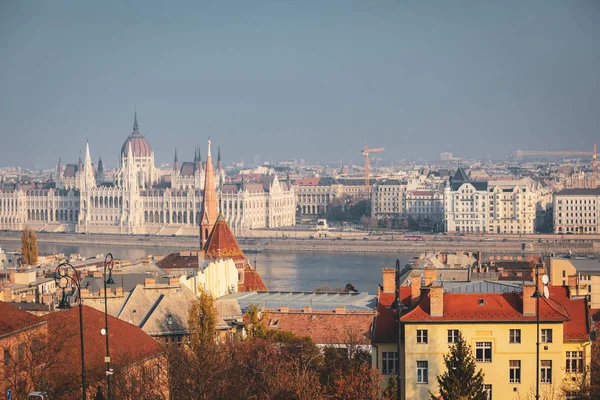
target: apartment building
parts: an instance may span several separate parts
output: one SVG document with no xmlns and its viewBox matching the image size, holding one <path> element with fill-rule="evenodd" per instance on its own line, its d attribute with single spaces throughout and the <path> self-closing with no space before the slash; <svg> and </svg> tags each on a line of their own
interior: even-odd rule
<svg viewBox="0 0 600 400">
<path fill-rule="evenodd" d="M 554 233 L 569 234 L 595 234 L 600 232 L 600 222 L 598 206 L 600 205 L 600 188 L 592 189 L 574 188 L 576 189 L 565 189 L 555 193 L 553 199 Z"/>
<path fill-rule="evenodd" d="M 384 269 L 384 283 L 379 293 L 378 311 L 373 332 L 373 364 L 386 377 L 396 374 L 399 367 L 402 375 L 403 399 L 415 399 L 430 398 L 429 393 L 438 393 L 437 376 L 445 372 L 443 356 L 448 353 L 460 332 L 471 347 L 478 369 L 482 369 L 485 375 L 485 387 L 491 399 L 527 398 L 535 386 L 536 345 L 536 300 L 532 297 L 536 286 L 528 281 L 521 286 L 509 286 L 500 284 L 462 283 L 434 281 L 430 284 L 419 277 L 410 277 L 411 285 L 399 287 L 400 300 L 407 308 L 398 324 L 398 313 L 390 308 L 395 297 L 394 274 L 386 278 Z M 585 297 L 569 297 L 567 288 L 550 286 L 548 298 L 540 298 L 540 394 L 565 393 L 567 397 L 574 395 L 576 382 L 580 382 L 590 359 L 590 329 L 587 313 L 587 301 Z M 398 327 L 401 326 L 401 345 L 398 353 Z"/>
<path fill-rule="evenodd" d="M 569 287 L 569 293 L 573 296 L 588 296 L 590 305 L 592 309 L 600 309 L 600 260 L 586 257 L 565 256 L 559 257 L 549 257 L 547 264 L 549 264 L 550 280 L 550 285 Z"/>
</svg>

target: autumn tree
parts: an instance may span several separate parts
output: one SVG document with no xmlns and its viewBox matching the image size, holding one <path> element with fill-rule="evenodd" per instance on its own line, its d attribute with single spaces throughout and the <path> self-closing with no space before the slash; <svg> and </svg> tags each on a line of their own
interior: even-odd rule
<svg viewBox="0 0 600 400">
<path fill-rule="evenodd" d="M 268 330 L 267 326 L 268 314 L 260 310 L 257 306 L 252 304 L 246 310 L 244 314 L 244 325 L 249 338 L 266 338 Z"/>
<path fill-rule="evenodd" d="M 38 262 L 38 257 L 37 236 L 35 232 L 31 230 L 27 227 L 23 231 L 21 240 L 22 250 L 22 264 L 30 265 L 34 265 Z"/>
<path fill-rule="evenodd" d="M 447 371 L 442 374 L 437 376 L 437 381 L 439 386 L 440 396 L 445 400 L 487 400 L 487 394 L 484 388 L 484 375 L 482 370 L 476 371 L 476 365 L 471 348 L 464 339 L 460 331 L 457 340 L 451 347 L 449 353 L 444 355 L 444 363 Z M 438 399 L 438 397 L 430 393 L 432 400 Z"/>
</svg>

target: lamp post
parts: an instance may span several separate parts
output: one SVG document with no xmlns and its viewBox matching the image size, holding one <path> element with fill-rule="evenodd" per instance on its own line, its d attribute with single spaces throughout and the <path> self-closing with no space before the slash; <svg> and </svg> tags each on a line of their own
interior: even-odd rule
<svg viewBox="0 0 600 400">
<path fill-rule="evenodd" d="M 398 350 L 398 368 L 396 369 L 397 375 L 397 400 L 401 400 L 402 383 L 401 366 L 401 360 L 400 360 L 402 344 L 402 325 L 401 316 L 403 311 L 407 309 L 405 305 L 401 302 L 400 297 L 400 263 L 399 259 L 396 260 L 395 277 L 395 299 L 390 308 L 395 311 L 397 310 L 398 314 L 398 344 L 397 342 Z"/>
<path fill-rule="evenodd" d="M 539 385 L 540 359 L 539 361 L 540 355 L 540 308 L 539 301 L 543 294 L 539 290 L 539 269 L 543 267 L 543 262 L 541 258 L 540 261 L 536 264 L 535 283 L 536 286 L 535 291 L 531 298 L 536 298 L 536 392 L 535 396 L 536 400 L 540 399 Z"/>
<path fill-rule="evenodd" d="M 112 277 L 113 261 L 113 257 L 111 253 L 109 253 L 105 256 L 103 277 L 104 287 L 105 327 L 102 333 L 103 333 L 106 339 L 106 355 L 105 359 L 106 365 L 107 393 L 108 400 L 111 400 L 111 378 L 112 372 L 110 366 L 109 339 L 108 321 L 107 300 L 107 285 L 114 284 L 115 283 Z M 108 279 L 105 277 L 108 269 Z"/>
<path fill-rule="evenodd" d="M 56 286 L 62 289 L 62 297 L 57 309 L 67 309 L 72 308 L 66 298 L 65 289 L 71 286 L 68 281 L 71 281 L 77 288 L 77 295 L 79 299 L 79 320 L 80 336 L 81 358 L 82 400 L 87 400 L 86 385 L 85 363 L 84 348 L 83 321 L 82 303 L 80 279 L 78 271 L 68 262 L 63 262 L 57 266 L 54 275 Z M 72 269 L 75 277 L 69 275 L 69 269 Z"/>
</svg>

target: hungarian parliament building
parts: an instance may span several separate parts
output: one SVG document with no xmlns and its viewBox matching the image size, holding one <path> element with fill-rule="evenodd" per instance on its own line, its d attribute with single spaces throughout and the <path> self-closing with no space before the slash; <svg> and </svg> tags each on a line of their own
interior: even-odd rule
<svg viewBox="0 0 600 400">
<path fill-rule="evenodd" d="M 86 143 L 85 157 L 76 164 L 63 165 L 59 160 L 54 179 L 46 182 L 0 182 L 0 230 L 21 230 L 26 226 L 39 231 L 118 234 L 183 235 L 198 235 L 206 174 L 207 169 L 212 175 L 212 158 L 209 138 L 206 162 L 201 159 L 200 151 L 196 150 L 194 162 L 179 163 L 176 152 L 171 175 L 163 175 L 155 165 L 154 154 L 147 139 L 140 133 L 136 115 L 133 130 L 121 147 L 119 168 L 114 171 L 113 178 L 108 182 L 100 159 L 96 169 L 91 161 L 89 144 Z M 296 209 L 296 196 L 289 180 L 281 181 L 274 175 L 263 175 L 259 181 L 227 183 L 219 152 L 213 179 L 209 179 L 216 187 L 219 211 L 236 235 L 246 235 L 250 229 L 283 227 L 295 225 Z"/>
</svg>

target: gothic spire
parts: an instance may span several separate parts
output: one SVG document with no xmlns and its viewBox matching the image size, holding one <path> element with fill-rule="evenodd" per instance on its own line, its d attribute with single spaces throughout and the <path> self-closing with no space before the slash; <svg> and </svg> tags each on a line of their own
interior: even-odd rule
<svg viewBox="0 0 600 400">
<path fill-rule="evenodd" d="M 103 164 L 102 159 L 103 158 L 99 157 L 97 172 L 98 170 L 98 173 L 103 173 Z"/>
<path fill-rule="evenodd" d="M 201 220 L 200 232 L 201 246 L 204 247 L 213 228 L 218 216 L 218 212 L 215 181 L 214 171 L 211 154 L 211 142 L 209 137 L 208 142 L 208 153 L 206 164 L 202 211 Z"/>
<path fill-rule="evenodd" d="M 221 160 L 220 145 L 218 148 L 218 154 L 217 161 L 218 163 L 222 161 Z"/>
<path fill-rule="evenodd" d="M 84 165 L 87 166 L 91 166 L 91 159 L 89 145 L 89 143 L 86 139 L 86 145 L 85 156 Z"/>
<path fill-rule="evenodd" d="M 134 114 L 134 120 L 133 129 L 133 133 L 139 133 L 139 130 L 137 118 L 137 112 L 135 109 Z"/>
<path fill-rule="evenodd" d="M 197 147 L 195 147 L 194 152 L 194 162 L 195 164 L 198 160 L 198 156 Z"/>
<path fill-rule="evenodd" d="M 177 152 L 177 148 L 175 148 L 175 153 L 174 157 L 173 170 L 175 171 L 179 171 L 179 164 Z"/>
</svg>

